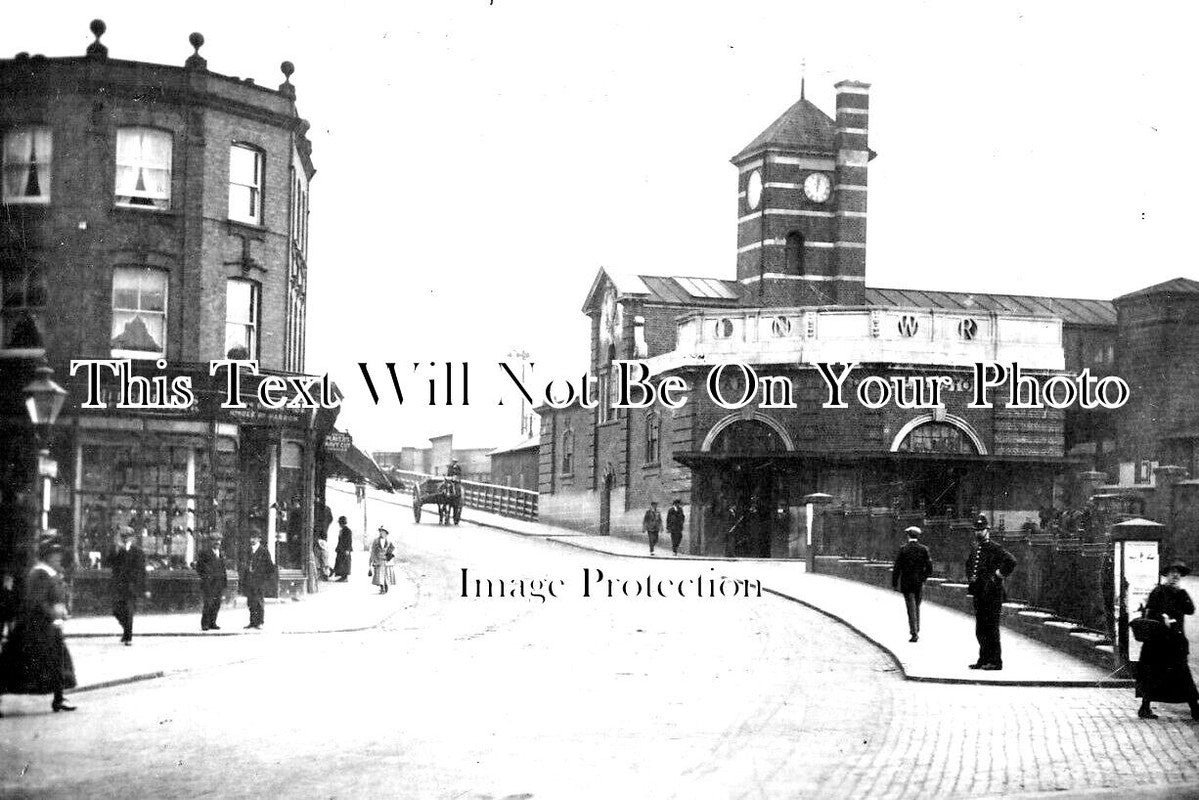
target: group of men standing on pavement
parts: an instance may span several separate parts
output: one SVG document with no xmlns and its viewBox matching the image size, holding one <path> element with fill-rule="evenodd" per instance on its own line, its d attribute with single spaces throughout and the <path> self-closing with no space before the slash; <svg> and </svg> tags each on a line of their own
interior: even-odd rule
<svg viewBox="0 0 1199 800">
<path fill-rule="evenodd" d="M 146 563 L 144 553 L 135 541 L 135 533 L 131 527 L 123 525 L 118 534 L 119 543 L 110 551 L 107 562 L 111 571 L 110 594 L 113 615 L 122 627 L 121 642 L 127 646 L 132 645 L 134 617 L 139 600 L 151 597 L 146 584 Z M 200 625 L 202 631 L 220 630 L 217 619 L 228 583 L 227 572 L 228 566 L 223 554 L 221 538 L 212 534 L 200 549 L 193 566 L 199 576 L 202 607 Z M 275 565 L 263 540 L 262 532 L 254 528 L 250 534 L 250 553 L 239 577 L 241 592 L 246 596 L 249 619 L 246 629 L 259 629 L 264 625 L 265 609 L 264 599 L 275 576 Z"/>
<path fill-rule="evenodd" d="M 667 514 L 665 526 L 670 536 L 673 554 L 678 555 L 682 539 L 682 533 L 684 525 L 684 514 L 681 501 L 675 498 Z M 648 537 L 650 554 L 654 555 L 663 523 L 657 501 L 651 501 L 650 507 L 645 513 L 643 520 L 643 529 Z"/>
<path fill-rule="evenodd" d="M 967 561 L 967 593 L 972 597 L 976 622 L 976 637 L 979 647 L 979 659 L 968 668 L 988 671 L 1001 670 L 1003 666 L 1000 636 L 1000 625 L 1003 603 L 1006 599 L 1004 581 L 1017 567 L 1016 559 L 998 543 L 991 540 L 988 518 L 979 514 L 974 523 L 976 545 Z M 923 585 L 934 571 L 929 549 L 917 540 L 922 532 L 919 527 L 911 526 L 905 530 L 909 540 L 898 552 L 892 572 L 892 587 L 904 595 L 911 642 L 919 642 L 920 610 Z"/>
</svg>

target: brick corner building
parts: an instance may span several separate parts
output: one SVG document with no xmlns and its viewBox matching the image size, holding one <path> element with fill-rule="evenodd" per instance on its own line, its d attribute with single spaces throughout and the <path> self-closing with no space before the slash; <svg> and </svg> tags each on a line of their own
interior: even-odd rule
<svg viewBox="0 0 1199 800">
<path fill-rule="evenodd" d="M 284 590 L 298 591 L 311 575 L 310 556 L 322 436 L 332 425 L 331 414 L 300 410 L 222 409 L 218 380 L 209 376 L 209 361 L 226 358 L 257 359 L 263 374 L 299 377 L 304 371 L 309 184 L 315 174 L 306 121 L 298 115 L 290 62 L 282 63 L 283 82 L 275 89 L 212 72 L 200 52 L 203 36 L 190 35 L 191 54 L 180 67 L 113 59 L 102 41 L 104 22 L 91 23 L 96 39 L 81 57 L 48 58 L 25 53 L 0 61 L 3 194 L 0 210 L 0 277 L 3 300 L 0 339 L 4 540 L 3 564 L 14 572 L 28 555 L 30 519 L 41 511 L 41 527 L 54 530 L 73 552 L 76 607 L 87 609 L 102 598 L 105 558 L 115 528 L 132 525 L 151 565 L 151 590 L 160 605 L 184 605 L 194 601 L 192 560 L 201 535 L 216 532 L 234 562 L 243 558 L 251 525 L 271 536 Z M 73 359 L 129 359 L 134 376 L 191 380 L 197 402 L 179 410 L 118 410 L 113 377 L 106 378 L 104 410 L 82 408 L 85 382 L 68 371 Z M 59 471 L 41 499 L 33 495 L 29 465 L 35 457 L 20 390 L 44 358 L 70 394 L 49 446 Z M 255 392 L 257 379 L 242 387 L 244 395 Z"/>
</svg>

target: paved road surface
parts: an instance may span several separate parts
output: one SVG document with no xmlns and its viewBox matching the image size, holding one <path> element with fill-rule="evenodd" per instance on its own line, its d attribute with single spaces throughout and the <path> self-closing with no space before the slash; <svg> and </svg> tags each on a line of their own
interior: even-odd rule
<svg viewBox="0 0 1199 800">
<path fill-rule="evenodd" d="M 87 797 L 711 798 L 841 797 L 978 797 L 1110 787 L 1162 797 L 1199 780 L 1199 729 L 1180 707 L 1162 707 L 1163 719 L 1150 723 L 1134 718 L 1135 702 L 1128 691 L 927 685 L 903 681 L 887 657 L 853 633 L 813 611 L 776 597 L 712 599 L 580 597 L 583 568 L 601 569 L 608 577 L 685 579 L 700 575 L 753 576 L 754 564 L 707 564 L 633 561 L 475 528 L 413 527 L 398 515 L 391 525 L 405 560 L 404 577 L 415 585 L 415 603 L 372 632 L 259 639 L 236 664 L 200 667 L 186 674 L 78 695 L 78 713 L 46 714 L 44 698 L 5 698 L 0 730 L 0 794 Z M 566 596 L 543 603 L 517 598 L 465 599 L 458 596 L 462 566 L 478 577 L 563 579 Z M 215 648 L 248 646 L 237 637 L 201 642 Z"/>
</svg>

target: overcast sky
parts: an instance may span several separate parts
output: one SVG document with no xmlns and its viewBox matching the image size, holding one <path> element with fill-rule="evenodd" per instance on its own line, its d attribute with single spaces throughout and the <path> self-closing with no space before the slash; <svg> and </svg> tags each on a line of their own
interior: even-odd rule
<svg viewBox="0 0 1199 800">
<path fill-rule="evenodd" d="M 494 407 L 485 390 L 496 361 L 515 348 L 530 352 L 542 377 L 580 373 L 587 361 L 587 326 L 579 310 L 597 269 L 734 278 L 737 174 L 727 160 L 798 98 L 802 60 L 807 60 L 807 96 L 831 114 L 834 82 L 845 77 L 872 83 L 868 285 L 1108 298 L 1181 275 L 1199 278 L 1191 243 L 1198 211 L 1195 15 L 1189 4 L 1012 3 L 650 2 L 646 0 L 354 3 L 233 3 L 212 1 L 192 4 L 73 2 L 7 4 L 0 33 L 0 54 L 81 55 L 91 38 L 88 22 L 103 17 L 111 57 L 183 65 L 190 31 L 203 32 L 209 70 L 277 86 L 279 61 L 293 60 L 300 113 L 311 121 L 317 175 L 312 186 L 308 371 L 330 372 L 350 397 L 340 419 L 365 449 L 386 449 L 454 430 L 461 445 L 501 445 L 518 438 L 518 412 Z M 472 407 L 447 410 L 409 404 L 372 410 L 355 362 L 471 361 Z"/>
</svg>

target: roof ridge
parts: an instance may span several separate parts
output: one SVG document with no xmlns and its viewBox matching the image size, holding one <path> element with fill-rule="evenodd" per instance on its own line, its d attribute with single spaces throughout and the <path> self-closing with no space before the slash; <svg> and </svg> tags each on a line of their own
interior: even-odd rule
<svg viewBox="0 0 1199 800">
<path fill-rule="evenodd" d="M 1009 292 L 984 292 L 960 290 L 931 289 L 892 287 L 868 286 L 867 289 L 878 291 L 917 292 L 947 294 L 967 295 L 1027 297 L 1027 298 L 1064 301 L 1112 303 L 1114 301 L 1097 298 L 1088 298 Z"/>
</svg>

